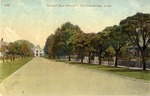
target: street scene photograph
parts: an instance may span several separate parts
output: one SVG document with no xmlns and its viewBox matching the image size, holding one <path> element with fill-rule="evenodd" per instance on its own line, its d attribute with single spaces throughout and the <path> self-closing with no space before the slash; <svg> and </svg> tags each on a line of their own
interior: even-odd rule
<svg viewBox="0 0 150 96">
<path fill-rule="evenodd" d="M 0 96 L 150 96 L 150 0 L 0 0 Z"/>
</svg>

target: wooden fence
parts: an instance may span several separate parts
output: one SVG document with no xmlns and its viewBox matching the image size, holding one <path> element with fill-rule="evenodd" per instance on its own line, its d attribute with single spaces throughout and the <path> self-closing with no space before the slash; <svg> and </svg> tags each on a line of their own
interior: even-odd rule
<svg viewBox="0 0 150 96">
<path fill-rule="evenodd" d="M 143 66 L 142 62 L 140 61 L 129 61 L 119 60 L 118 63 L 118 65 L 123 66 L 129 67 L 133 67 L 142 68 Z M 150 61 L 146 61 L 146 68 L 150 68 Z"/>
</svg>

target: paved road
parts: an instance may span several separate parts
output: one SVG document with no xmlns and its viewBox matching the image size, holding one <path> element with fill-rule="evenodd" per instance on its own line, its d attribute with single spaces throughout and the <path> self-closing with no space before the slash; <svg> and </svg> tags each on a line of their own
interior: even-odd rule
<svg viewBox="0 0 150 96">
<path fill-rule="evenodd" d="M 5 96 L 56 96 L 61 95 L 74 96 L 76 95 L 81 96 L 86 95 L 90 96 L 101 95 L 135 95 L 150 96 L 150 83 L 137 80 L 129 79 L 127 78 L 117 77 L 113 75 L 107 74 L 102 72 L 102 73 L 92 70 L 79 67 L 73 65 L 65 64 L 61 62 L 56 62 L 52 61 L 42 58 L 34 58 L 34 59 L 21 68 L 9 77 L 3 81 L 0 85 L 0 90 L 2 95 Z"/>
</svg>

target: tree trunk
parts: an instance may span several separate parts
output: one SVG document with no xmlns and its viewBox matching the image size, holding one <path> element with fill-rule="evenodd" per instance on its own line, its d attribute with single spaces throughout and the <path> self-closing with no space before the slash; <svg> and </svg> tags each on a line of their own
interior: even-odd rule
<svg viewBox="0 0 150 96">
<path fill-rule="evenodd" d="M 69 61 L 71 61 L 71 56 L 69 55 L 71 55 L 69 51 L 68 60 Z"/>
<path fill-rule="evenodd" d="M 145 51 L 141 51 L 142 59 L 143 67 L 143 71 L 147 70 L 146 69 L 145 56 Z"/>
<path fill-rule="evenodd" d="M 13 57 L 12 53 L 10 57 L 11 61 L 13 61 Z"/>
<path fill-rule="evenodd" d="M 90 62 L 87 63 L 91 64 L 91 52 L 89 52 L 89 57 L 88 61 Z"/>
<path fill-rule="evenodd" d="M 83 53 L 81 53 L 81 63 L 83 63 Z"/>
<path fill-rule="evenodd" d="M 115 67 L 117 67 L 118 61 L 118 52 L 116 52 L 115 58 L 116 56 L 115 61 Z"/>
<path fill-rule="evenodd" d="M 99 65 L 101 65 L 101 54 L 99 54 Z"/>
<path fill-rule="evenodd" d="M 3 54 L 3 64 L 5 61 L 5 56 Z"/>
<path fill-rule="evenodd" d="M 13 55 L 13 62 L 15 59 L 15 55 Z"/>
<path fill-rule="evenodd" d="M 55 59 L 55 56 L 53 54 L 52 58 Z"/>
<path fill-rule="evenodd" d="M 108 55 L 108 66 L 110 66 L 110 57 Z"/>
</svg>

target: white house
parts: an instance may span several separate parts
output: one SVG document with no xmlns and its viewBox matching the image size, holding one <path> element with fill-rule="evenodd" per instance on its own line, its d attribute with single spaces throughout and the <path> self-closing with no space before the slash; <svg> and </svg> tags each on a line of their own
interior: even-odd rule
<svg viewBox="0 0 150 96">
<path fill-rule="evenodd" d="M 33 49 L 34 57 L 38 57 L 45 56 L 43 48 L 42 50 L 39 45 L 35 46 Z"/>
</svg>

